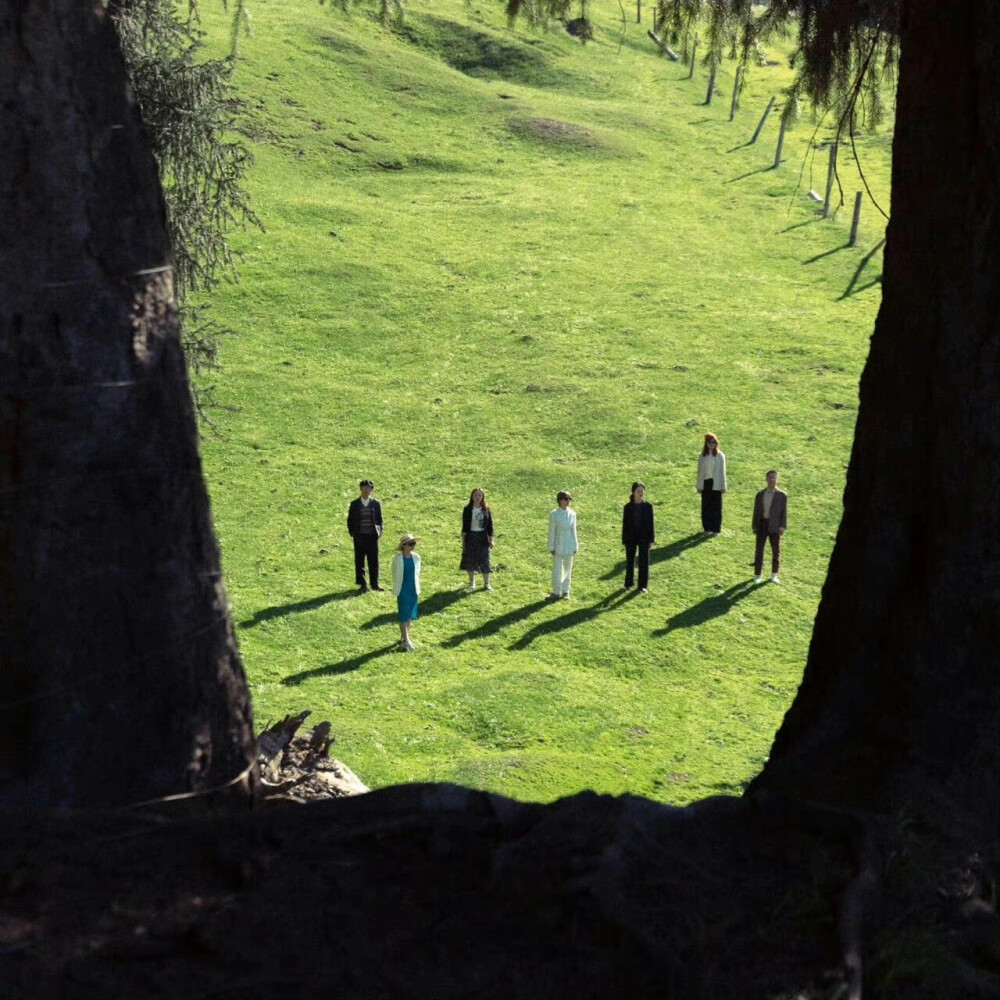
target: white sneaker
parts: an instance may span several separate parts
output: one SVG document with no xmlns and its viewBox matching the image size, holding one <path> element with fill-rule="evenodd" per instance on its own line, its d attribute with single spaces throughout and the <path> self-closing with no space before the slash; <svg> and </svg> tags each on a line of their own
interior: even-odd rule
<svg viewBox="0 0 1000 1000">
<path fill-rule="evenodd" d="M 753 583 L 756 584 L 760 584 L 763 578 L 759 575 L 755 575 L 753 578 Z"/>
<path fill-rule="evenodd" d="M 770 578 L 770 582 L 776 584 L 781 583 L 777 574 L 772 574 Z"/>
<path fill-rule="evenodd" d="M 488 585 L 485 585 L 483 589 L 486 591 L 492 592 L 494 589 L 491 585 L 487 584 Z"/>
<path fill-rule="evenodd" d="M 416 647 L 412 640 L 408 639 L 403 643 L 404 649 L 408 651 L 414 651 Z"/>
</svg>

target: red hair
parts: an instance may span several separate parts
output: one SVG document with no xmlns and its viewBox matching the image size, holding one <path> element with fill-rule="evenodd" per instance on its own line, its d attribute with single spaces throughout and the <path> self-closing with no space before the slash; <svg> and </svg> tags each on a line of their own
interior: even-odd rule
<svg viewBox="0 0 1000 1000">
<path fill-rule="evenodd" d="M 709 455 L 711 452 L 711 445 L 714 444 L 717 453 L 719 449 L 719 441 L 716 435 L 710 433 L 706 433 L 704 446 L 703 448 L 702 455 Z"/>
</svg>

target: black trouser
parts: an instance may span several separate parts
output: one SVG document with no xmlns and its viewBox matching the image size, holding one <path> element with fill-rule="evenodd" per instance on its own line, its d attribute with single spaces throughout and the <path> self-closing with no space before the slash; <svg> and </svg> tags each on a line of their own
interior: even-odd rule
<svg viewBox="0 0 1000 1000">
<path fill-rule="evenodd" d="M 780 563 L 780 548 L 781 536 L 780 532 L 769 533 L 769 523 L 765 520 L 758 528 L 756 536 L 756 543 L 754 565 L 754 576 L 760 576 L 762 572 L 765 542 L 770 541 L 772 557 L 772 574 L 776 575 L 779 571 Z"/>
<path fill-rule="evenodd" d="M 638 585 L 640 589 L 648 587 L 649 569 L 649 559 L 650 547 L 649 543 L 627 543 L 625 547 L 626 553 L 626 568 L 625 587 L 632 587 L 634 580 L 634 567 L 635 559 L 638 549 Z"/>
<path fill-rule="evenodd" d="M 379 565 L 378 536 L 374 534 L 370 535 L 353 535 L 354 548 L 356 585 L 366 587 L 364 568 L 364 562 L 367 557 L 370 584 L 373 588 L 379 586 Z"/>
<path fill-rule="evenodd" d="M 703 530 L 717 533 L 721 531 L 722 517 L 722 493 L 713 489 L 714 479 L 706 479 L 703 483 L 703 489 L 701 495 L 701 517 Z"/>
</svg>

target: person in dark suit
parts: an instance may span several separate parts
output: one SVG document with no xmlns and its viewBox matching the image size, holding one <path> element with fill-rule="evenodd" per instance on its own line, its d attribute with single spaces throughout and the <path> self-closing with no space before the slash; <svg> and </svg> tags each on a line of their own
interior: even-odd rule
<svg viewBox="0 0 1000 1000">
<path fill-rule="evenodd" d="M 353 540 L 354 548 L 356 584 L 361 588 L 362 593 L 369 589 L 365 578 L 364 565 L 366 558 L 368 565 L 368 576 L 372 590 L 379 591 L 383 589 L 379 584 L 379 539 L 383 530 L 383 520 L 380 502 L 372 496 L 374 485 L 370 479 L 362 479 L 359 484 L 361 495 L 352 501 L 349 507 L 347 519 L 348 531 Z"/>
<path fill-rule="evenodd" d="M 785 492 L 777 488 L 779 473 L 775 470 L 769 470 L 766 474 L 767 488 L 760 491 L 755 496 L 752 521 L 752 528 L 756 540 L 754 564 L 754 583 L 761 583 L 765 542 L 770 541 L 772 557 L 772 571 L 770 579 L 771 583 L 779 583 L 780 553 L 780 543 L 787 526 L 787 496 Z"/>
<path fill-rule="evenodd" d="M 626 551 L 626 568 L 624 590 L 630 590 L 634 584 L 634 564 L 638 555 L 638 585 L 640 594 L 647 592 L 649 571 L 649 553 L 651 545 L 655 542 L 654 514 L 652 505 L 644 499 L 646 486 L 640 482 L 633 482 L 629 503 L 624 505 L 622 527 L 622 542 Z"/>
</svg>

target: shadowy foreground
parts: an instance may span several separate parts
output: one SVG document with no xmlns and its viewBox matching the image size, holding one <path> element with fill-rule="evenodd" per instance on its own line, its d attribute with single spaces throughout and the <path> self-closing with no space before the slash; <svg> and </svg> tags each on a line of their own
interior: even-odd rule
<svg viewBox="0 0 1000 1000">
<path fill-rule="evenodd" d="M 412 785 L 306 806 L 274 805 L 207 818 L 129 811 L 0 816 L 0 996 L 21 998 L 214 997 L 437 997 L 560 998 L 858 996 L 862 915 L 872 912 L 856 821 L 771 800 L 715 798 L 679 810 L 630 796 L 615 798 L 586 793 L 549 805 L 525 804 L 449 785 Z M 908 874 L 905 902 L 880 905 L 879 933 L 891 931 L 894 910 L 907 908 L 911 943 L 925 958 L 930 940 L 941 954 L 931 964 L 877 956 L 865 969 L 880 996 L 996 996 L 996 940 L 972 934 L 955 914 L 969 903 L 977 874 L 966 866 L 964 884 L 919 886 Z M 931 906 L 916 939 L 911 912 L 923 902 Z"/>
</svg>

